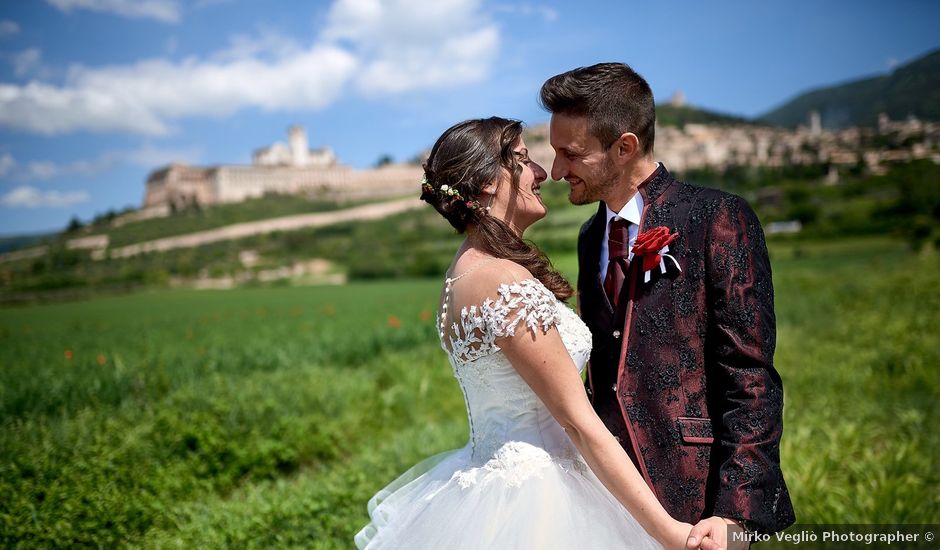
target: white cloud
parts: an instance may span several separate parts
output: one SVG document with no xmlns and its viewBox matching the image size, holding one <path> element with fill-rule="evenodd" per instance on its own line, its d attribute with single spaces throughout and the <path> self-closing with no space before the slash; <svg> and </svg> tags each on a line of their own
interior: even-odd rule
<svg viewBox="0 0 940 550">
<path fill-rule="evenodd" d="M 23 86 L 0 84 L 0 125 L 46 134 L 53 134 L 82 129 L 97 131 L 116 130 L 140 133 L 165 133 L 169 129 L 158 117 L 129 98 L 123 97 L 115 91 L 60 87 L 35 82 Z"/>
<path fill-rule="evenodd" d="M 497 27 L 482 16 L 479 0 L 441 0 L 432 3 L 422 0 L 338 0 L 331 9 L 324 38 L 340 44 L 346 44 L 364 60 L 362 69 L 356 80 L 359 90 L 368 95 L 395 93 L 426 88 L 448 88 L 484 80 L 499 48 L 499 33 Z"/>
<path fill-rule="evenodd" d="M 10 172 L 13 179 L 23 182 L 47 180 L 62 176 L 88 176 L 96 174 L 107 168 L 106 164 L 101 160 L 94 161 L 77 161 L 61 165 L 51 161 L 32 161 L 17 169 Z"/>
<path fill-rule="evenodd" d="M 16 166 L 16 162 L 12 155 L 8 153 L 4 153 L 0 158 L 0 177 L 4 176 L 12 171 L 15 166 Z"/>
<path fill-rule="evenodd" d="M 41 53 L 39 49 L 35 48 L 29 48 L 11 56 L 15 75 L 19 77 L 25 76 L 41 68 Z"/>
<path fill-rule="evenodd" d="M 0 197 L 0 205 L 15 208 L 56 208 L 65 207 L 88 201 L 90 197 L 88 191 L 64 191 L 50 190 L 44 191 L 32 186 L 23 185 L 15 188 Z"/>
<path fill-rule="evenodd" d="M 250 58 L 267 60 L 271 61 L 296 55 L 302 52 L 303 48 L 301 44 L 289 37 L 283 35 L 272 29 L 262 27 L 256 35 L 238 34 L 231 37 L 229 47 L 211 55 L 210 60 L 216 62 L 230 61 Z"/>
<path fill-rule="evenodd" d="M 19 32 L 20 28 L 18 24 L 14 21 L 10 20 L 0 20 L 0 36 L 6 36 L 16 34 Z"/>
<path fill-rule="evenodd" d="M 34 179 L 39 180 L 50 179 L 62 173 L 62 171 L 55 163 L 47 161 L 41 161 L 37 162 L 32 162 L 27 165 L 27 172 L 29 179 Z"/>
<path fill-rule="evenodd" d="M 92 176 L 107 171 L 119 164 L 128 164 L 152 169 L 175 162 L 193 163 L 198 162 L 202 155 L 201 149 L 193 147 L 177 149 L 156 147 L 147 144 L 135 149 L 108 151 L 94 159 L 74 161 L 67 163 L 58 163 L 46 160 L 37 160 L 21 165 L 8 153 L 0 157 L 0 177 L 6 177 L 21 182 L 39 181 L 68 176 Z"/>
<path fill-rule="evenodd" d="M 225 116 L 249 106 L 270 110 L 297 108 L 322 108 L 334 101 L 356 66 L 356 60 L 348 53 L 335 47 L 315 46 L 268 63 L 251 56 L 222 62 L 204 61 L 192 58 L 176 63 L 158 59 L 142 61 L 132 65 L 90 69 L 78 66 L 71 70 L 65 86 L 60 87 L 33 81 L 23 86 L 0 84 L 0 125 L 45 134 L 57 134 L 76 130 L 115 131 L 155 135 L 167 134 L 171 131 L 170 121 L 187 116 Z"/>
<path fill-rule="evenodd" d="M 495 11 L 527 17 L 538 15 L 548 22 L 552 22 L 557 20 L 559 16 L 557 10 L 549 6 L 539 5 L 534 5 L 530 3 L 524 3 L 520 4 L 509 4 L 499 5 L 495 7 Z"/>
<path fill-rule="evenodd" d="M 557 20 L 559 16 L 558 12 L 554 8 L 543 6 L 538 9 L 539 12 L 545 20 L 551 22 Z"/>
<path fill-rule="evenodd" d="M 180 17 L 179 3 L 175 0 L 47 0 L 47 2 L 65 13 L 78 9 L 112 14 L 129 18 L 147 18 L 169 23 L 175 23 L 179 21 Z"/>
<path fill-rule="evenodd" d="M 327 25 L 319 40 L 308 46 L 270 30 L 263 30 L 256 36 L 234 36 L 230 47 L 202 58 L 190 57 L 180 61 L 155 58 L 130 64 L 99 67 L 72 66 L 61 86 L 44 81 L 45 68 L 27 85 L 0 83 L 0 126 L 49 135 L 81 130 L 159 135 L 171 134 L 175 120 L 196 116 L 228 116 L 249 106 L 272 111 L 324 109 L 337 100 L 351 82 L 364 95 L 394 94 L 417 90 L 452 88 L 485 79 L 499 49 L 499 29 L 482 15 L 479 0 L 336 0 L 327 18 Z M 67 7 L 125 4 L 116 0 L 49 0 Z M 40 62 L 39 50 L 23 57 L 20 67 L 24 73 Z"/>
<path fill-rule="evenodd" d="M 229 3 L 233 0 L 196 0 L 194 7 L 197 8 L 202 8 L 222 4 Z"/>
<path fill-rule="evenodd" d="M 145 145 L 137 149 L 105 153 L 105 157 L 114 159 L 118 162 L 123 162 L 147 168 L 154 168 L 176 162 L 180 162 L 192 164 L 198 162 L 203 156 L 202 150 L 194 147 L 182 149 L 174 149 L 160 148 L 149 145 Z"/>
</svg>

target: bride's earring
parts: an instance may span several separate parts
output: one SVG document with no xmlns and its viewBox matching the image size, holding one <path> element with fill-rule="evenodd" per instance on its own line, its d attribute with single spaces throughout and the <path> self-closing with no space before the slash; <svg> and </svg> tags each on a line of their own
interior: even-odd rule
<svg viewBox="0 0 940 550">
<path fill-rule="evenodd" d="M 495 192 L 490 195 L 490 198 L 485 208 L 485 211 L 488 212 L 490 211 L 492 204 L 495 199 L 496 195 L 496 193 Z"/>
</svg>

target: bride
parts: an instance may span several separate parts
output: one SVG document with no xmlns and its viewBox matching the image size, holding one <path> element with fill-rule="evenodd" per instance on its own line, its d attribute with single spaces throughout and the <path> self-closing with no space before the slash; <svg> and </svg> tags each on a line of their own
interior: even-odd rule
<svg viewBox="0 0 940 550">
<path fill-rule="evenodd" d="M 538 249 L 522 240 L 524 230 L 547 214 L 538 192 L 546 172 L 528 157 L 520 122 L 495 117 L 462 122 L 450 128 L 437 140 L 426 163 L 422 197 L 467 238 L 457 251 L 444 283 L 438 320 L 439 335 L 466 400 L 471 438 L 465 447 L 425 459 L 379 492 L 368 503 L 371 522 L 354 537 L 359 549 L 560 549 L 601 550 L 632 548 L 683 548 L 692 526 L 675 520 L 667 514 L 619 444 L 596 415 L 586 395 L 580 375 L 591 349 L 591 333 L 564 301 L 572 295 L 572 288 Z"/>
</svg>

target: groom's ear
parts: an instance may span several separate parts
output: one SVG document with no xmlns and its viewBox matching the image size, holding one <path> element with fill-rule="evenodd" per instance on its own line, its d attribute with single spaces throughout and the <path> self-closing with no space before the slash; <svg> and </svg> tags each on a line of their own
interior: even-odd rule
<svg viewBox="0 0 940 550">
<path fill-rule="evenodd" d="M 614 154 L 615 160 L 618 164 L 625 165 L 638 156 L 640 149 L 638 137 L 633 132 L 625 132 L 612 144 L 611 148 Z"/>
</svg>

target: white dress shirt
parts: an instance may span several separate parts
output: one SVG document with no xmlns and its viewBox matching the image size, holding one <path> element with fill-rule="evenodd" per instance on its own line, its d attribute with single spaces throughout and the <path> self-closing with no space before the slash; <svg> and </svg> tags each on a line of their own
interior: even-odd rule
<svg viewBox="0 0 940 550">
<path fill-rule="evenodd" d="M 606 276 L 609 262 L 609 252 L 608 241 L 611 221 L 614 216 L 618 216 L 629 221 L 628 231 L 629 239 L 628 247 L 629 251 L 628 260 L 632 261 L 633 253 L 632 249 L 638 234 L 644 203 L 641 193 L 637 192 L 624 206 L 619 212 L 614 212 L 607 206 L 607 221 L 605 227 L 604 236 L 601 243 L 600 258 L 600 278 L 602 282 Z"/>
</svg>

